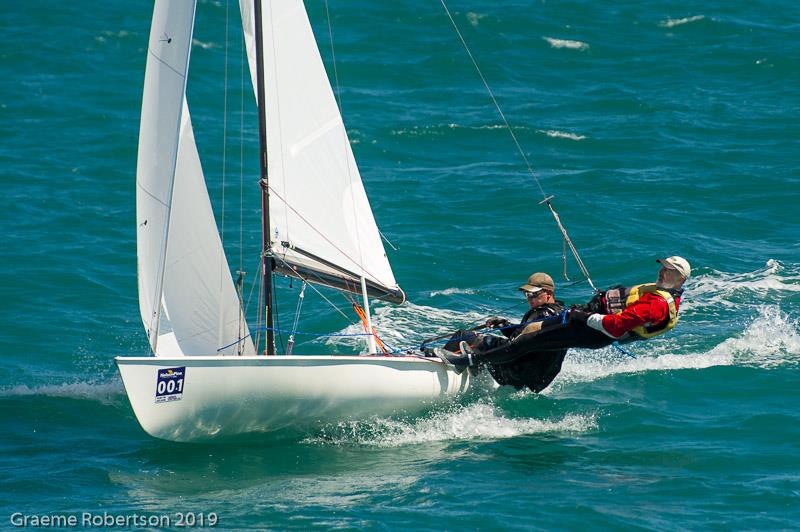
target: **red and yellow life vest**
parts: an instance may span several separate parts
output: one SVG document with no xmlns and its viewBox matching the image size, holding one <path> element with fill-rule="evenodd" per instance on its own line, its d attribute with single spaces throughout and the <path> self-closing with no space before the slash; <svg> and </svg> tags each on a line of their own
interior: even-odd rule
<svg viewBox="0 0 800 532">
<path fill-rule="evenodd" d="M 605 292 L 606 314 L 618 314 L 637 301 L 645 294 L 649 293 L 660 296 L 667 302 L 669 310 L 668 319 L 656 324 L 646 323 L 631 330 L 630 333 L 644 339 L 651 338 L 669 331 L 677 324 L 679 317 L 676 303 L 674 297 L 669 291 L 657 288 L 655 282 L 627 287 L 614 287 Z"/>
</svg>

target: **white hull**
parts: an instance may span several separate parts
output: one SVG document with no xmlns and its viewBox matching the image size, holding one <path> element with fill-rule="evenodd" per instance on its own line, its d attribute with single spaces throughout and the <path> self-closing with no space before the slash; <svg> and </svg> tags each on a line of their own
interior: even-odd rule
<svg viewBox="0 0 800 532">
<path fill-rule="evenodd" d="M 119 357 L 115 359 L 133 410 L 142 428 L 151 436 L 172 441 L 193 441 L 253 432 L 267 432 L 291 427 L 300 428 L 344 420 L 413 412 L 454 396 L 469 389 L 470 372 L 459 375 L 437 360 L 409 357 L 369 356 L 254 356 L 247 357 L 215 356 L 182 357 Z M 177 370 L 168 376 L 167 369 Z"/>
</svg>

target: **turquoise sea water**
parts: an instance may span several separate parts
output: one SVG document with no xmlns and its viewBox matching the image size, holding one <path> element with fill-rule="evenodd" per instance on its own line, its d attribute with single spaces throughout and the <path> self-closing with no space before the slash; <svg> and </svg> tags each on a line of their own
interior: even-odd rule
<svg viewBox="0 0 800 532">
<path fill-rule="evenodd" d="M 12 528 L 12 513 L 45 514 L 216 512 L 221 528 L 543 529 L 548 528 L 791 529 L 800 521 L 800 214 L 800 122 L 800 10 L 795 2 L 572 2 L 453 2 L 450 7 L 540 179 L 599 286 L 650 281 L 656 274 L 655 256 L 682 254 L 694 265 L 677 331 L 632 349 L 635 360 L 613 350 L 572 351 L 553 386 L 540 396 L 503 391 L 472 396 L 414 417 L 379 419 L 214 445 L 180 445 L 154 440 L 140 431 L 113 365 L 113 356 L 148 352 L 137 306 L 134 183 L 140 103 L 151 5 L 132 1 L 94 3 L 8 2 L 0 19 L 0 171 L 2 185 L 0 388 L 0 528 Z M 488 96 L 437 1 L 363 2 L 329 2 L 345 121 L 379 226 L 399 250 L 388 249 L 396 277 L 411 301 L 401 308 L 377 304 L 376 323 L 385 340 L 398 347 L 500 311 L 513 316 L 524 311 L 515 288 L 534 270 L 550 271 L 568 302 L 588 300 L 589 288 L 561 281 L 561 239 Z M 230 6 L 224 237 L 231 266 L 255 274 L 258 247 L 257 132 L 249 80 L 245 80 L 243 132 L 240 34 L 236 4 Z M 201 1 L 198 8 L 189 92 L 196 136 L 216 213 L 222 215 L 226 3 Z M 306 331 L 357 331 L 319 299 L 309 295 L 301 325 Z M 328 66 L 332 66 L 324 2 L 306 3 Z M 349 352 L 347 342 L 304 341 L 295 349 L 310 353 Z M 293 315 L 298 287 L 281 280 L 278 295 L 282 315 Z M 239 211 L 240 150 L 244 157 L 244 211 Z"/>
</svg>

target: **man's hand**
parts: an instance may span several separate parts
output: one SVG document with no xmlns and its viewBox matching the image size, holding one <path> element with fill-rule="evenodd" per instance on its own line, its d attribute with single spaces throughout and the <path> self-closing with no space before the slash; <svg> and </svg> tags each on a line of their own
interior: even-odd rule
<svg viewBox="0 0 800 532">
<path fill-rule="evenodd" d="M 491 317 L 486 321 L 485 326 L 488 328 L 497 329 L 505 327 L 509 325 L 509 321 L 507 319 L 498 317 L 494 316 L 496 317 Z"/>
<path fill-rule="evenodd" d="M 568 321 L 571 322 L 586 323 L 588 318 L 592 314 L 582 310 L 576 307 L 572 307 L 569 312 L 568 317 Z"/>
</svg>

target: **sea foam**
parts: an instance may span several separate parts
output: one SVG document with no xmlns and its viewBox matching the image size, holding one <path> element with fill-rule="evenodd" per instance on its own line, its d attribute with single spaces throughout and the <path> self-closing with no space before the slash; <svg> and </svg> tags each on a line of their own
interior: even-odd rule
<svg viewBox="0 0 800 532">
<path fill-rule="evenodd" d="M 430 292 L 430 296 L 433 297 L 442 295 L 444 296 L 461 294 L 472 295 L 476 294 L 478 290 L 468 288 L 464 289 L 455 287 L 453 287 L 440 290 L 435 290 Z"/>
<path fill-rule="evenodd" d="M 742 334 L 727 339 L 713 349 L 708 353 L 730 355 L 737 365 L 754 366 L 764 368 L 772 368 L 782 366 L 795 366 L 800 364 L 800 324 L 797 319 L 793 319 L 776 305 L 766 305 L 759 308 L 759 315 L 743 329 Z"/>
<path fill-rule="evenodd" d="M 118 399 L 124 394 L 123 388 L 119 382 L 100 383 L 74 382 L 70 383 L 53 384 L 37 386 L 19 385 L 0 390 L 0 397 L 18 397 L 39 396 L 48 397 L 93 400 L 105 404 L 109 404 Z"/>
<path fill-rule="evenodd" d="M 788 271 L 782 263 L 770 258 L 763 267 L 753 271 L 741 273 L 734 273 L 712 270 L 690 279 L 686 285 L 686 295 L 681 306 L 682 311 L 724 307 L 728 308 L 739 307 L 744 303 L 756 306 L 773 303 L 778 303 L 784 298 L 800 292 L 800 272 Z"/>
<path fill-rule="evenodd" d="M 403 350 L 415 347 L 427 338 L 444 334 L 463 326 L 476 323 L 485 318 L 486 313 L 482 311 L 461 312 L 405 302 L 402 306 L 376 306 L 372 318 L 372 324 L 380 338 L 387 343 L 387 347 Z M 327 345 L 364 349 L 368 340 L 363 336 L 334 336 L 324 340 Z M 337 332 L 337 334 L 361 334 L 365 331 L 360 323 L 354 323 Z"/>
<path fill-rule="evenodd" d="M 481 401 L 468 405 L 452 404 L 445 410 L 412 420 L 401 420 L 381 418 L 364 421 L 349 421 L 325 427 L 319 434 L 307 439 L 306 443 L 345 445 L 366 445 L 382 447 L 395 447 L 407 445 L 456 440 L 488 440 L 510 438 L 525 435 L 545 433 L 580 433 L 597 429 L 596 416 L 570 414 L 554 419 L 509 418 L 493 405 Z"/>
<path fill-rule="evenodd" d="M 561 138 L 573 140 L 577 141 L 584 140 L 586 136 L 568 132 L 564 132 L 556 130 L 537 130 L 537 132 L 541 133 L 553 138 Z"/>
<path fill-rule="evenodd" d="M 588 50 L 590 46 L 586 43 L 581 41 L 573 40 L 560 39 L 548 37 L 544 36 L 543 39 L 549 43 L 552 48 L 561 49 L 572 49 L 582 51 Z"/>
<path fill-rule="evenodd" d="M 658 25 L 661 27 L 670 28 L 701 20 L 702 20 L 706 17 L 703 15 L 698 15 L 677 19 L 669 19 L 662 21 L 660 21 Z"/>
</svg>

